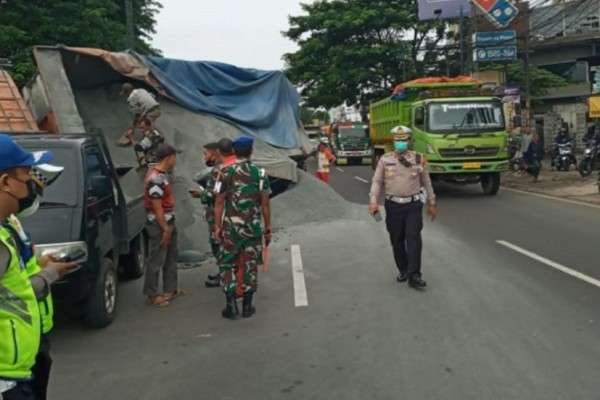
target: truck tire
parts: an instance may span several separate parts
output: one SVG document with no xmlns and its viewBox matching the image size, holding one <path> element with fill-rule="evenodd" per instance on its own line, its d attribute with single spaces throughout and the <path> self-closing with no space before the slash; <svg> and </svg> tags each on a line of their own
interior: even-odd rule
<svg viewBox="0 0 600 400">
<path fill-rule="evenodd" d="M 102 259 L 98 278 L 94 285 L 86 306 L 86 310 L 83 321 L 85 325 L 91 328 L 103 328 L 109 325 L 114 319 L 117 307 L 117 289 L 118 279 L 116 270 L 111 259 L 106 257 Z"/>
<path fill-rule="evenodd" d="M 487 173 L 481 175 L 481 184 L 484 194 L 490 196 L 496 195 L 498 193 L 500 186 L 500 173 Z"/>
<path fill-rule="evenodd" d="M 383 154 L 383 152 L 381 151 L 375 150 L 372 157 L 372 160 L 371 164 L 372 170 L 375 170 L 379 161 Z"/>
<path fill-rule="evenodd" d="M 144 274 L 147 258 L 147 242 L 144 234 L 140 233 L 136 238 L 131 241 L 129 254 L 122 257 L 122 265 L 123 269 L 122 274 L 125 279 L 135 279 L 140 278 Z"/>
</svg>

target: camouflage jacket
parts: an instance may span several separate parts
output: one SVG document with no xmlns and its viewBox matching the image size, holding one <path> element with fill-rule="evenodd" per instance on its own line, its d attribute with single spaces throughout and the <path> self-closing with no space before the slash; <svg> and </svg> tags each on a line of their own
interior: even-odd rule
<svg viewBox="0 0 600 400">
<path fill-rule="evenodd" d="M 225 240 L 234 242 L 237 246 L 244 246 L 247 242 L 261 239 L 263 234 L 261 203 L 261 194 L 269 195 L 271 191 L 269 180 L 264 170 L 259 168 L 249 160 L 242 160 L 235 164 L 227 167 L 223 171 L 222 185 L 219 192 L 225 196 L 223 231 Z"/>
<path fill-rule="evenodd" d="M 200 199 L 202 204 L 205 206 L 205 218 L 208 224 L 212 226 L 215 221 L 215 216 L 214 209 L 216 196 L 215 187 L 216 183 L 221 180 L 221 176 L 222 174 L 220 166 L 214 166 L 204 186 L 205 191 L 203 191 Z"/>
</svg>

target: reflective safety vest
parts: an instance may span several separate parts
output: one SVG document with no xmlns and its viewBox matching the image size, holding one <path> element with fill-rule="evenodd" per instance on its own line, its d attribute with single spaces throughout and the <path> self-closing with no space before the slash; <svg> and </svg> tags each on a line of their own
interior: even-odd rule
<svg viewBox="0 0 600 400">
<path fill-rule="evenodd" d="M 0 278 L 0 378 L 9 379 L 31 379 L 31 369 L 34 365 L 39 348 L 41 332 L 41 323 L 38 303 L 33 289 L 31 285 L 27 269 L 18 252 L 15 240 L 7 228 L 0 226 L 0 245 L 6 246 L 10 255 L 10 262 L 7 269 Z"/>
<path fill-rule="evenodd" d="M 8 218 L 8 222 L 21 238 L 21 244 L 24 246 L 28 246 L 29 259 L 25 260 L 27 272 L 30 277 L 37 274 L 42 270 L 34 254 L 30 238 L 24 230 L 19 220 L 14 215 Z M 48 296 L 38 302 L 42 323 L 42 333 L 45 334 L 49 333 L 52 329 L 54 325 L 54 306 L 51 292 L 49 292 Z"/>
<path fill-rule="evenodd" d="M 54 322 L 54 308 L 52 296 L 50 291 L 47 296 L 43 299 L 38 302 L 40 315 L 41 316 L 42 332 L 44 334 L 48 334 L 52 330 Z M 30 277 L 40 272 L 41 268 L 35 256 L 27 262 L 26 266 L 27 272 Z"/>
</svg>

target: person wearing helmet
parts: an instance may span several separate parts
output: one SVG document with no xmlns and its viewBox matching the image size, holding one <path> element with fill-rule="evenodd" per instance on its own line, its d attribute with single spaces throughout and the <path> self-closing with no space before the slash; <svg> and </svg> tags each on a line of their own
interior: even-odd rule
<svg viewBox="0 0 600 400">
<path fill-rule="evenodd" d="M 394 151 L 383 155 L 377 165 L 372 181 L 370 195 L 369 212 L 374 216 L 379 213 L 379 199 L 382 192 L 385 198 L 386 226 L 389 233 L 396 265 L 399 271 L 397 282 L 408 282 L 411 287 L 418 289 L 426 288 L 426 282 L 422 279 L 421 266 L 423 215 L 422 217 L 423 199 L 422 188 L 425 192 L 428 206 L 427 211 L 433 222 L 437 215 L 436 200 L 424 157 L 409 149 L 412 133 L 409 127 L 397 126 L 390 131 L 394 136 Z"/>
<path fill-rule="evenodd" d="M 23 231 L 18 218 L 32 215 L 39 207 L 44 187 L 50 184 L 60 174 L 61 168 L 47 165 L 53 156 L 48 152 L 29 153 L 14 142 L 9 135 L 0 134 L 0 326 L 5 328 L 0 335 L 4 335 L 0 341 L 0 398 L 7 400 L 30 400 L 44 399 L 50 365 L 49 355 L 41 336 L 52 328 L 52 314 L 48 307 L 50 286 L 78 263 L 61 263 L 50 255 L 38 259 L 33 252 L 33 247 L 27 234 Z"/>
</svg>

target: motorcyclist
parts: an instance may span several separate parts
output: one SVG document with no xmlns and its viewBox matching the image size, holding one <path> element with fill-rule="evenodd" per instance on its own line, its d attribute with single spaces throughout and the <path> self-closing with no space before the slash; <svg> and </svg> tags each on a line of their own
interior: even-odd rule
<svg viewBox="0 0 600 400">
<path fill-rule="evenodd" d="M 555 160 L 559 154 L 559 146 L 567 144 L 571 142 L 571 137 L 569 136 L 568 129 L 565 124 L 561 124 L 561 128 L 560 128 L 558 133 L 554 139 L 554 147 L 551 162 L 551 166 L 555 168 Z"/>
</svg>

